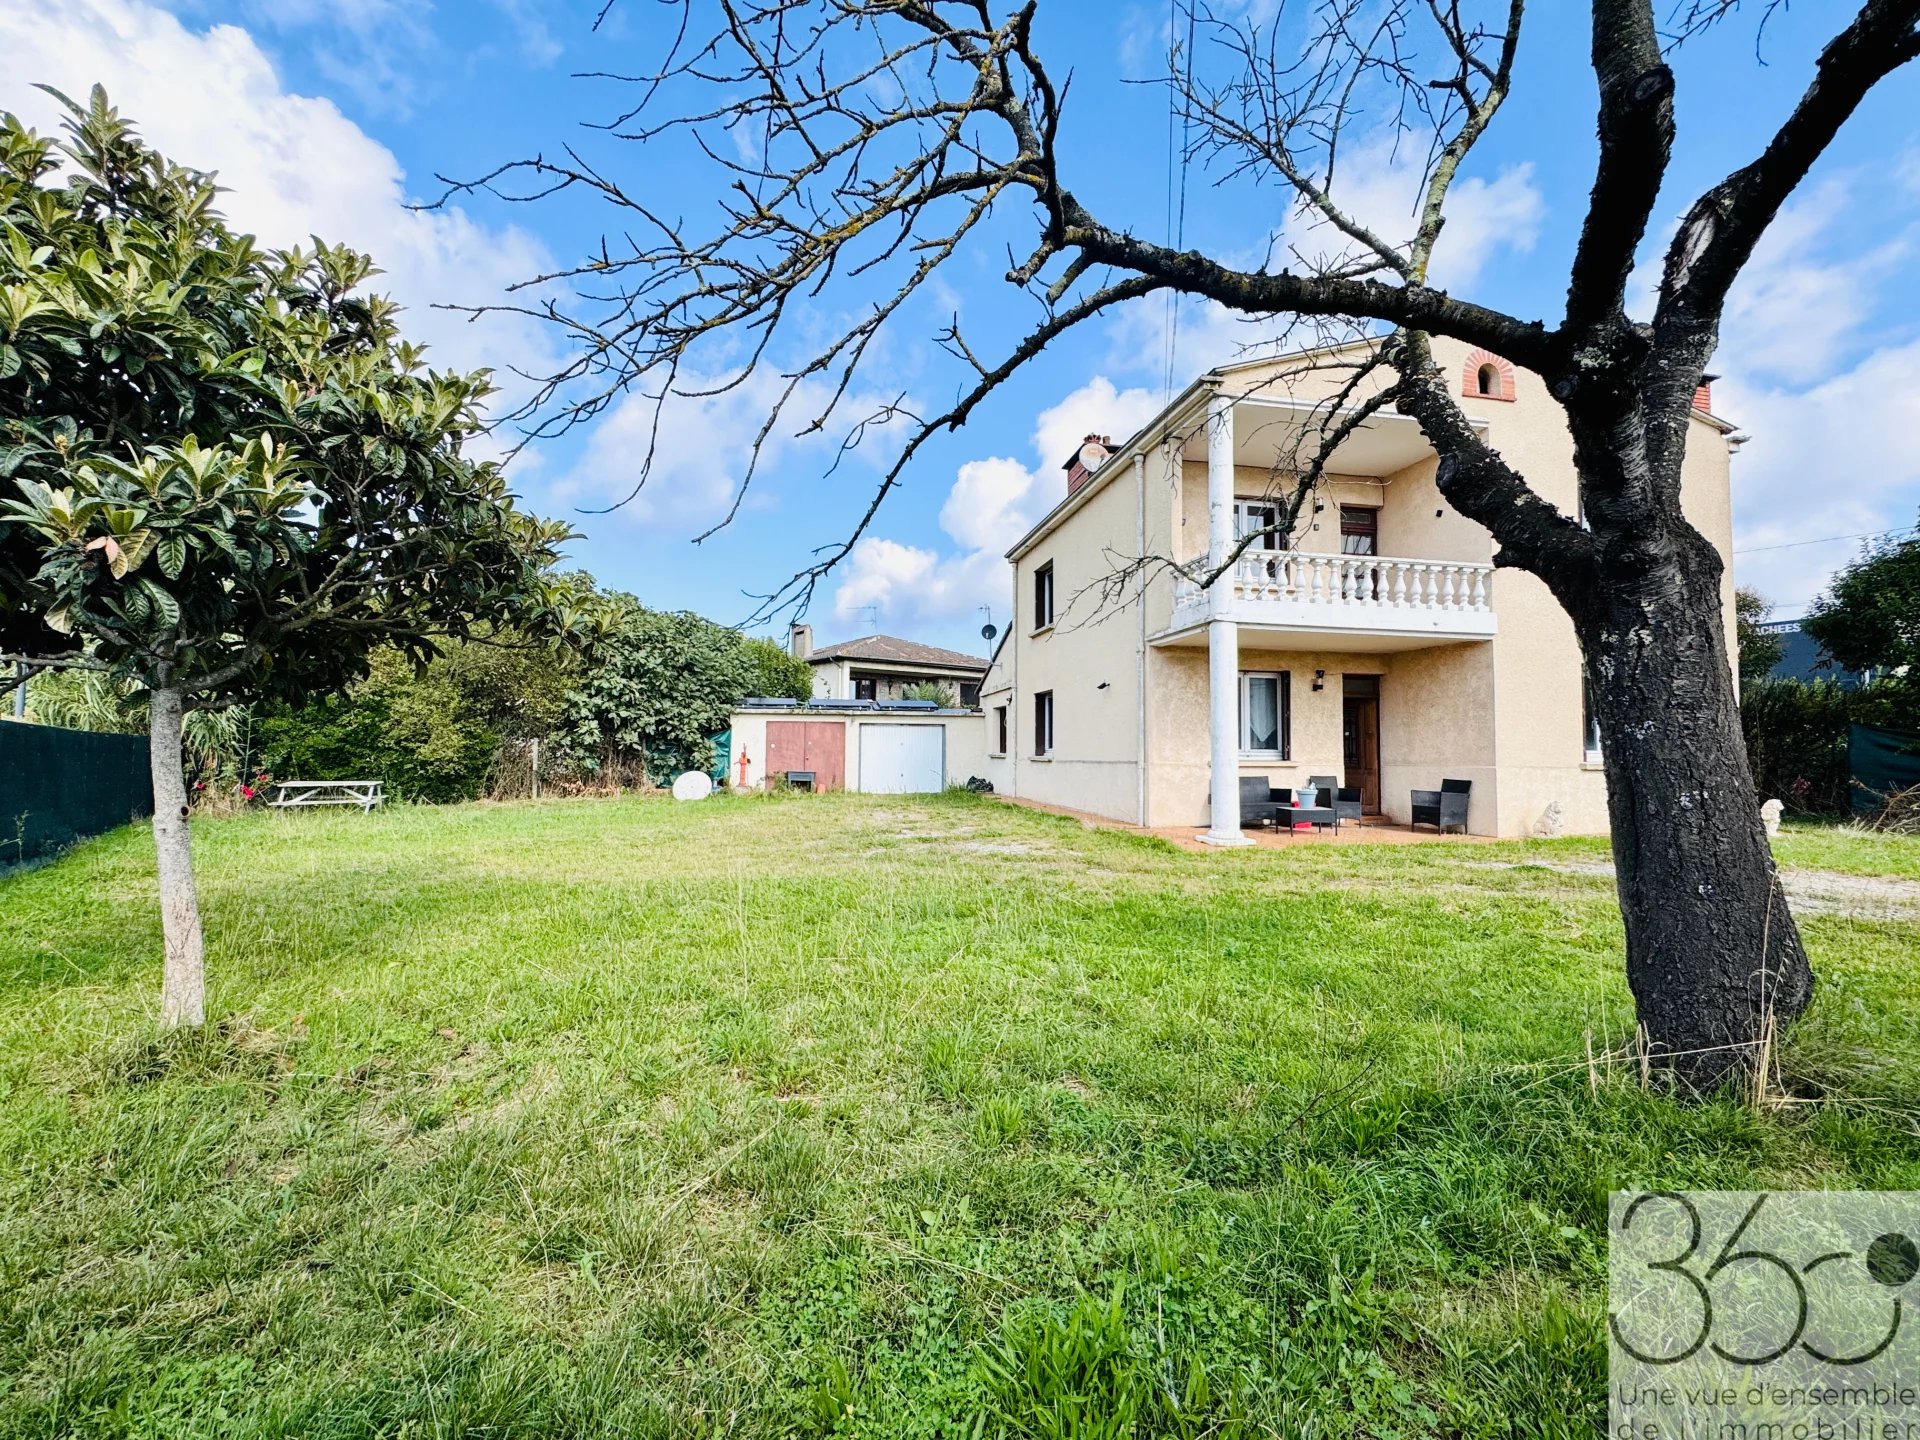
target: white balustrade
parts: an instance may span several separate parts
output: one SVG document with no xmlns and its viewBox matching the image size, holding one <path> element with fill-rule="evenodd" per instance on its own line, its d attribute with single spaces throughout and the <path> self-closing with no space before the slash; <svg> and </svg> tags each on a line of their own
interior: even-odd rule
<svg viewBox="0 0 1920 1440">
<path fill-rule="evenodd" d="M 1270 605 L 1277 623 L 1315 624 L 1314 615 L 1331 624 L 1393 627 L 1401 620 L 1414 620 L 1429 629 L 1440 616 L 1459 616 L 1463 625 L 1478 631 L 1484 623 L 1465 619 L 1493 614 L 1491 564 L 1291 551 L 1247 551 L 1235 561 L 1229 573 L 1215 583 L 1224 588 L 1240 617 L 1257 623 Z M 1192 611 L 1206 606 L 1206 595 L 1194 579 L 1176 577 L 1175 606 L 1191 621 Z"/>
</svg>

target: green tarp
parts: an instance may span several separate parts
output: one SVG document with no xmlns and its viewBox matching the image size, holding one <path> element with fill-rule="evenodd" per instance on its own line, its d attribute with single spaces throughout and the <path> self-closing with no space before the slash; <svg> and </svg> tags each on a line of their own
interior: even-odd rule
<svg viewBox="0 0 1920 1440">
<path fill-rule="evenodd" d="M 152 793 L 145 736 L 87 732 L 0 719 L 0 867 L 16 863 L 152 814 Z"/>
<path fill-rule="evenodd" d="M 1849 768 L 1853 783 L 1851 788 L 1852 806 L 1856 813 L 1878 813 L 1890 795 L 1920 785 L 1920 732 L 1854 724 L 1850 726 L 1848 745 Z"/>
</svg>

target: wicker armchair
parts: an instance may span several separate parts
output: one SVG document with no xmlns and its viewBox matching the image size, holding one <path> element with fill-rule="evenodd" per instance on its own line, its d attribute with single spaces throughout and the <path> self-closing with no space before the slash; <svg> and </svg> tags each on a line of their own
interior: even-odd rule
<svg viewBox="0 0 1920 1440">
<path fill-rule="evenodd" d="M 1466 829 L 1471 781 L 1445 778 L 1439 791 L 1414 790 L 1411 795 L 1411 828 L 1426 824 L 1441 832 L 1457 827 L 1464 833 Z"/>
<path fill-rule="evenodd" d="M 1362 817 L 1362 801 L 1358 787 L 1340 787 L 1335 776 L 1316 776 L 1309 779 L 1308 785 L 1322 792 L 1323 802 L 1334 808 L 1338 820 L 1358 823 Z"/>
<path fill-rule="evenodd" d="M 1277 823 L 1279 811 L 1289 797 L 1284 792 L 1273 790 L 1265 777 L 1243 777 L 1239 779 L 1240 793 L 1240 821 L 1242 828 Z"/>
</svg>

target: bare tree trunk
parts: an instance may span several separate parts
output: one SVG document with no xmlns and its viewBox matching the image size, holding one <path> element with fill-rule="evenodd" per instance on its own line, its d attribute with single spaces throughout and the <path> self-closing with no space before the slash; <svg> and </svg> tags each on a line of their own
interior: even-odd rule
<svg viewBox="0 0 1920 1440">
<path fill-rule="evenodd" d="M 154 831 L 165 950 L 161 999 L 161 1022 L 165 1028 L 202 1025 L 205 1017 L 205 983 L 203 938 L 193 870 L 188 800 L 183 777 L 181 735 L 183 695 L 179 687 L 167 686 L 150 691 L 150 764 L 154 798 Z"/>
<path fill-rule="evenodd" d="M 1654 1059 L 1703 1091 L 1762 1062 L 1762 1047 L 1774 1029 L 1799 1017 L 1811 998 L 1813 975 L 1778 879 L 1748 771 L 1721 618 L 1718 567 L 1683 565 L 1599 600 L 1598 611 L 1575 617 L 1593 677 L 1592 700 L 1605 756 L 1618 891 L 1626 929 L 1628 978 Z"/>
</svg>

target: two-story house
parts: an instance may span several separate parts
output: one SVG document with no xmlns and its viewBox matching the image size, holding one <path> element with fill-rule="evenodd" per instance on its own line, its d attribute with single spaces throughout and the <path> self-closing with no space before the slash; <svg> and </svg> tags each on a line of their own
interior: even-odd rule
<svg viewBox="0 0 1920 1440">
<path fill-rule="evenodd" d="M 1257 774 L 1290 789 L 1325 774 L 1360 790 L 1365 811 L 1405 824 L 1412 790 L 1437 788 L 1443 777 L 1471 781 L 1468 831 L 1483 835 L 1606 832 L 1603 762 L 1587 718 L 1582 662 L 1570 621 L 1540 581 L 1514 569 L 1495 572 L 1490 533 L 1453 510 L 1436 490 L 1437 457 L 1413 420 L 1384 408 L 1352 428 L 1290 535 L 1263 538 L 1207 589 L 1189 576 L 1224 558 L 1236 538 L 1269 526 L 1345 375 L 1291 357 L 1226 366 L 1196 380 L 1136 434 L 1114 446 L 1095 436 L 1069 462 L 1061 502 L 1008 552 L 1015 571 L 1015 616 L 981 692 L 987 724 L 987 777 L 1004 793 L 1154 827 L 1205 826 L 1213 843 L 1240 844 L 1239 779 Z M 1542 380 L 1486 352 L 1438 339 L 1433 346 L 1472 421 L 1546 498 L 1573 516 L 1579 507 L 1570 432 Z M 1682 496 L 1689 518 L 1726 555 L 1730 552 L 1729 426 L 1711 414 L 1704 385 L 1693 414 Z M 1731 565 L 1723 621 L 1732 632 Z"/>
</svg>

